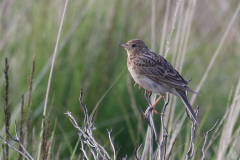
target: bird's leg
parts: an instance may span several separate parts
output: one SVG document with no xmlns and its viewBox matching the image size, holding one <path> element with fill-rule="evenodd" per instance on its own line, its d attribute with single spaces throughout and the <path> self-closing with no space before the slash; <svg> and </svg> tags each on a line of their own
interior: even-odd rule
<svg viewBox="0 0 240 160">
<path fill-rule="evenodd" d="M 154 108 L 159 101 L 160 101 L 163 96 L 162 94 L 154 103 L 154 104 L 145 111 L 145 116 L 147 116 L 149 111 L 153 110 L 156 114 L 161 114 L 163 113 L 158 113 Z"/>
</svg>

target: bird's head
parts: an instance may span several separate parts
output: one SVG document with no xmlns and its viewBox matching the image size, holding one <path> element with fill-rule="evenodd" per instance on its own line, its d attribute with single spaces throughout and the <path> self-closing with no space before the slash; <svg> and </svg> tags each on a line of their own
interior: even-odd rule
<svg viewBox="0 0 240 160">
<path fill-rule="evenodd" d="M 144 42 L 138 39 L 134 39 L 129 41 L 125 44 L 120 44 L 119 46 L 123 47 L 127 50 L 128 54 L 128 56 L 138 54 L 144 53 L 147 49 L 148 51 L 148 48 Z"/>
</svg>

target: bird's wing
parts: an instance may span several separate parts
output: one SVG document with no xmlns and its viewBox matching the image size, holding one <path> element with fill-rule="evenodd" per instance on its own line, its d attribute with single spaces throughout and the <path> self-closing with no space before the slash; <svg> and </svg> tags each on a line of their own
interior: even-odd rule
<svg viewBox="0 0 240 160">
<path fill-rule="evenodd" d="M 182 78 L 182 77 L 173 67 L 165 58 L 154 52 L 150 51 L 147 51 L 143 54 L 134 55 L 137 57 L 131 59 L 133 62 L 135 67 L 133 67 L 134 70 L 139 74 L 140 74 L 144 75 L 153 80 L 160 83 L 164 83 L 172 87 L 185 90 L 198 94 L 198 93 L 193 90 L 188 86 L 188 82 Z"/>
</svg>

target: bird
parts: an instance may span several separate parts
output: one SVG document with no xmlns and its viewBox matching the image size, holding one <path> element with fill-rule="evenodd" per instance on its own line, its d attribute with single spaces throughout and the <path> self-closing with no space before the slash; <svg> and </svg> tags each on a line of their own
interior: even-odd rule
<svg viewBox="0 0 240 160">
<path fill-rule="evenodd" d="M 158 54 L 150 50 L 142 40 L 137 39 L 133 39 L 124 44 L 118 45 L 127 50 L 127 56 L 128 54 L 127 62 L 127 66 L 130 73 L 135 82 L 141 86 L 147 91 L 152 92 L 160 96 L 149 109 L 147 109 L 145 113 L 146 116 L 150 108 L 153 111 L 156 105 L 164 95 L 167 92 L 172 94 L 176 96 L 182 100 L 187 110 L 191 116 L 194 120 L 196 124 L 199 124 L 200 122 L 188 100 L 187 93 L 188 91 L 198 95 L 200 94 L 190 88 L 188 84 L 188 81 L 184 79 L 172 65 L 165 58 Z"/>
</svg>

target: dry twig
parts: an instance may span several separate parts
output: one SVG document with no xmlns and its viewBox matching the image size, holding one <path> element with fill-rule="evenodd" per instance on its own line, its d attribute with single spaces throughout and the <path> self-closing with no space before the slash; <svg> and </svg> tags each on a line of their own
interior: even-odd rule
<svg viewBox="0 0 240 160">
<path fill-rule="evenodd" d="M 217 125 L 219 121 L 219 119 L 218 119 L 214 126 L 208 131 L 207 130 L 206 134 L 204 134 L 205 139 L 202 149 L 203 154 L 202 159 L 203 160 L 205 160 L 206 155 L 206 151 L 208 150 L 205 150 L 206 142 L 207 144 L 208 134 L 214 130 Z"/>
<path fill-rule="evenodd" d="M 18 143 L 19 143 L 23 150 L 26 154 L 25 154 L 17 149 L 11 146 L 9 142 L 8 141 L 4 141 L 2 137 L 1 135 L 0 138 L 1 140 L 2 138 L 2 141 L 6 144 L 11 148 L 21 154 L 28 160 L 34 160 L 34 159 L 28 152 L 25 148 L 21 141 L 20 142 L 19 137 L 17 131 L 17 125 L 15 120 L 15 128 L 16 138 L 13 138 L 8 131 L 7 129 L 7 133 L 12 140 Z"/>
<path fill-rule="evenodd" d="M 110 142 L 114 153 L 114 160 L 116 160 L 116 153 L 114 145 L 111 138 L 112 128 L 110 131 L 108 130 L 107 129 L 108 133 Z"/>
<path fill-rule="evenodd" d="M 192 123 L 191 132 L 191 136 L 190 145 L 185 159 L 188 160 L 192 158 L 194 154 L 195 148 L 194 148 L 195 132 L 197 124 L 196 124 L 194 120 L 188 112 L 186 108 L 186 110 L 187 114 L 190 119 Z M 199 110 L 199 105 L 195 111 L 195 115 L 198 116 Z"/>
<path fill-rule="evenodd" d="M 164 157 L 164 160 L 165 160 L 165 157 L 166 157 L 166 142 L 167 142 L 168 133 L 166 128 L 164 124 L 164 115 L 167 105 L 169 104 L 169 98 L 170 98 L 170 96 L 168 92 L 168 96 L 167 96 L 168 98 L 167 98 L 167 101 L 165 103 L 164 107 L 163 107 L 162 114 L 161 114 L 161 125 L 162 125 L 162 141 L 161 141 L 161 145 L 160 145 L 160 158 L 162 160 L 162 157 Z M 163 149 L 164 149 L 164 156 L 163 156 Z M 165 141 L 165 147 L 163 146 Z"/>
<path fill-rule="evenodd" d="M 85 117 L 84 120 L 84 124 L 85 126 L 83 128 L 79 126 L 75 119 L 71 114 L 71 112 L 68 112 L 64 114 L 68 115 L 70 120 L 74 126 L 79 132 L 80 139 L 81 143 L 81 149 L 83 152 L 86 159 L 90 159 L 89 158 L 85 149 L 84 148 L 84 144 L 88 144 L 87 145 L 95 159 L 103 158 L 104 159 L 111 159 L 109 155 L 103 146 L 100 145 L 95 139 L 93 135 L 93 130 L 95 129 L 93 119 L 92 121 L 92 117 L 90 118 L 88 114 L 88 110 L 86 105 L 83 105 L 82 98 L 83 93 L 82 89 L 81 89 L 79 101 L 80 101 L 80 104 L 84 112 Z M 114 159 L 116 159 L 115 150 L 113 143 L 110 136 L 111 132 L 111 131 L 107 133 L 109 133 L 109 137 L 111 145 L 113 149 L 114 155 Z"/>
<path fill-rule="evenodd" d="M 153 120 L 152 111 L 149 112 L 149 118 L 145 116 L 144 112 L 142 111 L 143 116 L 144 116 L 148 123 L 150 130 L 150 147 L 153 148 L 153 133 L 154 131 L 155 140 L 158 146 L 158 153 L 159 151 L 158 157 L 159 155 L 158 159 L 162 160 L 164 158 L 165 160 L 166 154 L 166 143 L 168 135 L 167 130 L 164 124 L 164 115 L 166 108 L 169 103 L 169 93 L 168 95 L 168 100 L 166 101 L 161 114 L 161 118 L 162 134 L 162 139 L 161 143 L 159 142 L 158 135 L 156 131 L 155 125 Z M 145 91 L 144 95 L 149 104 L 149 106 L 153 106 L 151 104 L 150 98 L 151 94 L 151 92 L 148 97 Z M 153 154 L 153 149 L 150 149 L 150 159 L 153 159 L 154 155 Z M 135 156 L 138 158 L 139 158 L 138 154 L 137 157 L 135 152 Z M 163 150 L 165 151 L 163 156 Z"/>
<path fill-rule="evenodd" d="M 136 148 L 134 152 L 136 159 L 139 160 L 141 159 L 141 155 L 139 158 L 139 150 L 141 149 L 142 145 L 141 143 L 139 147 L 137 142 Z"/>
</svg>

